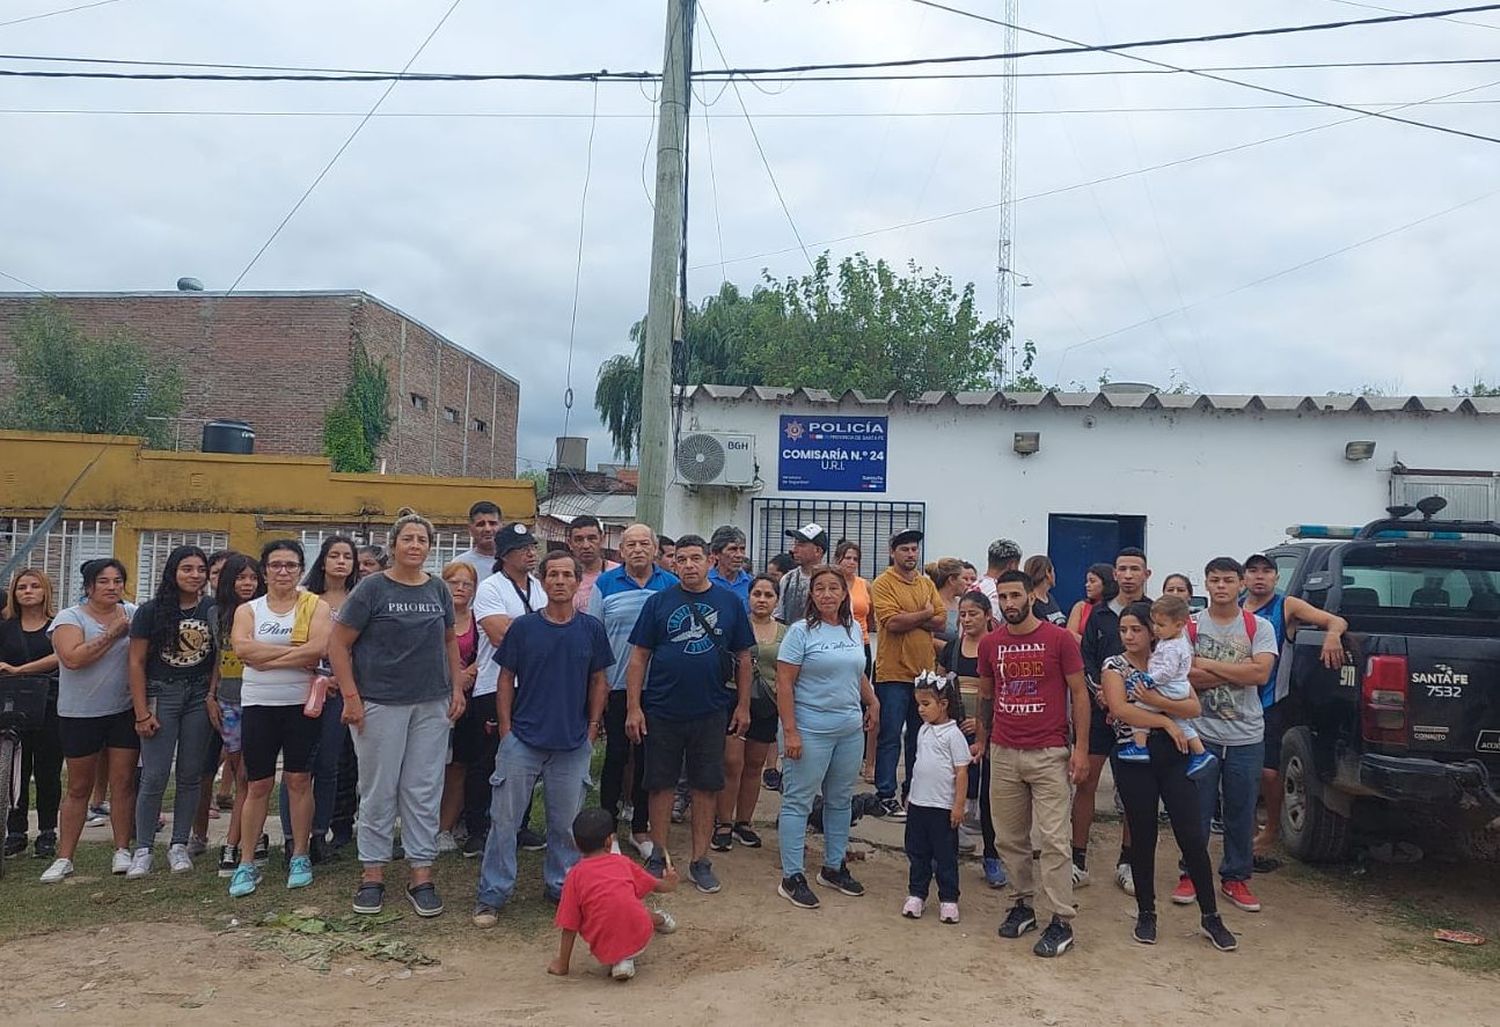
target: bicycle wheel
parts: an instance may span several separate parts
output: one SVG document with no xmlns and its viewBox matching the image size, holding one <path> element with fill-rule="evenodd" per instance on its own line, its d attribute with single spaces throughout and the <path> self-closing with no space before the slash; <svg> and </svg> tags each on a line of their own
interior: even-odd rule
<svg viewBox="0 0 1500 1027">
<path fill-rule="evenodd" d="M 9 814 L 13 801 L 12 790 L 14 778 L 14 765 L 18 749 L 17 738 L 6 730 L 0 733 L 0 828 L 7 824 Z M 4 877 L 4 859 L 0 857 L 0 878 Z"/>
</svg>

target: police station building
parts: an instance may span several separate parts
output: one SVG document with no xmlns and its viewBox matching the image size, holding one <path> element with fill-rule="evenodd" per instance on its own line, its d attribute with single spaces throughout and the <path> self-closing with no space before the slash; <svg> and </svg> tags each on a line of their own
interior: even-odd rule
<svg viewBox="0 0 1500 1027">
<path fill-rule="evenodd" d="M 997 536 L 1015 539 L 1026 554 L 1047 553 L 1058 567 L 1058 597 L 1064 606 L 1080 596 L 1084 568 L 1128 545 L 1144 546 L 1156 576 L 1179 570 L 1201 583 L 1203 563 L 1216 554 L 1243 556 L 1282 540 L 1290 524 L 1356 525 L 1380 516 L 1387 505 L 1438 493 L 1450 501 L 1444 515 L 1483 520 L 1500 516 L 1500 398 L 1204 395 L 1164 394 L 1143 386 L 1107 386 L 1099 393 L 934 392 L 911 398 L 760 387 L 701 385 L 687 388 L 664 529 L 670 535 L 732 522 L 746 528 L 754 567 L 787 548 L 783 530 L 811 522 L 862 544 L 866 576 L 886 566 L 885 541 L 894 530 L 910 526 L 926 531 L 925 559 L 954 555 L 983 567 L 987 544 Z"/>
</svg>

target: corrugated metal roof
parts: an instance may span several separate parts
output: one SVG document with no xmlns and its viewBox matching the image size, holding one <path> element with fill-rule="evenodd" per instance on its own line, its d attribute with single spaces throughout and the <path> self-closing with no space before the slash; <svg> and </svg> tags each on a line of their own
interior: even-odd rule
<svg viewBox="0 0 1500 1027">
<path fill-rule="evenodd" d="M 852 390 L 840 395 L 827 390 L 758 386 L 704 385 L 686 387 L 687 398 L 703 397 L 723 401 L 802 402 L 820 405 L 856 404 L 863 406 L 936 406 L 947 403 L 962 407 L 1049 408 L 1113 410 L 1188 410 L 1241 412 L 1467 414 L 1500 415 L 1500 397 L 1303 395 L 1145 393 L 1141 392 L 1032 392 L 996 390 L 955 392 L 928 391 L 907 399 L 895 392 L 880 396 Z"/>
</svg>

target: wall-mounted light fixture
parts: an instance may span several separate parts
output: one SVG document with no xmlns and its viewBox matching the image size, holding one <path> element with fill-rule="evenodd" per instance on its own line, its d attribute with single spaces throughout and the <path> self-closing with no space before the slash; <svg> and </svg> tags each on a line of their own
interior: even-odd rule
<svg viewBox="0 0 1500 1027">
<path fill-rule="evenodd" d="M 1375 452 L 1376 446 L 1375 441 L 1349 441 L 1344 448 L 1344 456 L 1346 460 L 1353 462 L 1368 460 L 1372 458 Z"/>
<path fill-rule="evenodd" d="M 1040 447 L 1040 433 L 1034 431 L 1014 433 L 1013 450 L 1018 455 L 1025 456 L 1037 453 Z"/>
</svg>

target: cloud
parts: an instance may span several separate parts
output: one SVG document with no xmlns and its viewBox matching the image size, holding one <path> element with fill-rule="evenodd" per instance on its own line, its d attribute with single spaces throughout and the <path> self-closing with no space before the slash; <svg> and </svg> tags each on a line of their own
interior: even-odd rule
<svg viewBox="0 0 1500 1027">
<path fill-rule="evenodd" d="M 1494 266 L 1496 198 L 1239 292 L 1248 283 L 1492 189 L 1495 152 L 1483 143 L 1371 119 L 1015 206 L 1015 266 L 1034 283 L 1016 293 L 1018 333 L 1037 342 L 1044 377 L 1166 380 L 1170 369 L 1213 391 L 1322 391 L 1379 381 L 1429 393 L 1500 372 L 1490 334 L 1500 300 L 1473 269 Z M 363 288 L 397 305 L 522 379 L 520 456 L 545 463 L 562 428 L 590 85 L 405 85 L 396 87 L 383 112 L 544 116 L 374 118 L 246 278 L 242 288 Z M 0 268 L 53 290 L 164 288 L 186 273 L 222 289 L 237 275 L 384 87 L 369 85 L 127 83 L 9 80 L 0 91 L 0 109 L 257 111 L 264 116 L 118 116 L 0 113 L 7 205 Z M 808 245 L 996 201 L 1000 151 L 999 119 L 943 113 L 999 109 L 999 81 L 740 86 L 790 214 Z M 129 1 L 0 29 L 9 52 L 348 67 L 399 68 L 447 7 L 447 0 L 263 4 L 212 9 L 184 0 Z M 627 327 L 644 312 L 652 214 L 644 184 L 654 177 L 651 88 L 601 84 L 572 360 L 572 433 L 589 435 L 596 460 L 610 455 L 591 405 L 598 363 L 628 348 Z M 1024 195 L 1340 119 L 1336 110 L 1278 109 L 1021 115 L 1017 121 L 1016 194 Z M 739 285 L 807 268 L 733 93 L 705 83 L 695 101 L 689 222 L 692 295 L 714 292 L 724 257 L 787 251 L 726 266 Z M 903 1 L 720 3 L 704 5 L 730 62 L 740 66 L 1000 50 L 1001 30 Z M 569 2 L 541 5 L 461 5 L 416 66 L 422 70 L 657 68 L 662 30 L 657 6 Z M 1496 37 L 1475 26 L 1431 23 L 1152 51 L 1152 58 L 1192 65 L 1488 56 Z M 1102 40 L 1337 18 L 1352 8 L 1279 2 L 1240 8 L 1171 2 L 1022 7 L 1023 22 L 1073 39 Z M 1296 102 L 1186 75 L 1021 79 L 1022 111 L 1277 104 Z M 990 209 L 829 247 L 940 268 L 993 304 L 997 213 Z M 1492 66 L 1225 73 L 1297 93 L 1355 103 L 1405 102 L 1500 79 Z M 1405 115 L 1480 131 L 1493 128 L 1493 104 L 1414 107 Z M 1025 61 L 1024 71 L 1130 68 L 1132 61 L 1104 55 Z M 708 33 L 699 28 L 700 67 L 721 64 Z M 1500 85 L 1460 99 L 1500 101 Z M 1066 347 L 1156 317 L 1089 346 Z M 47 9 L 31 0 L 15 16 Z"/>
</svg>

